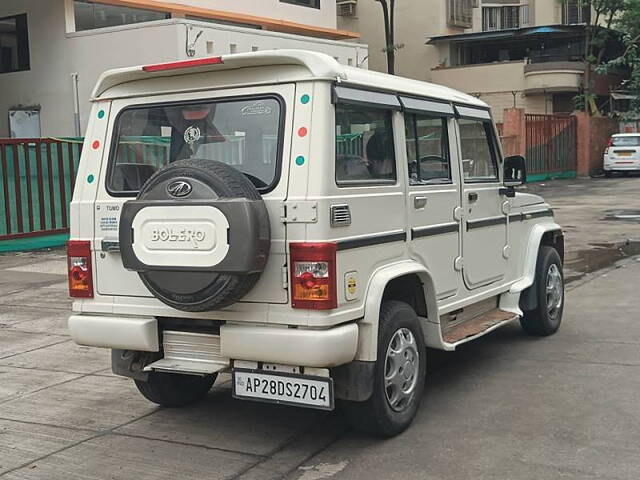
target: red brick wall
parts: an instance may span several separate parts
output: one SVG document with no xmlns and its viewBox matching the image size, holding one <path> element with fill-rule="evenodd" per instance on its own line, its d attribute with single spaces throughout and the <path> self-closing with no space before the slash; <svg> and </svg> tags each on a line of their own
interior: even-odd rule
<svg viewBox="0 0 640 480">
<path fill-rule="evenodd" d="M 503 138 L 503 146 L 505 155 L 525 155 L 526 149 L 526 131 L 525 110 L 520 108 L 512 108 L 504 110 L 501 134 Z"/>
<path fill-rule="evenodd" d="M 618 132 L 619 128 L 618 122 L 612 119 L 604 117 L 590 117 L 584 112 L 577 112 L 575 115 L 578 121 L 577 128 L 578 159 L 577 164 L 577 172 L 579 176 L 586 176 L 603 167 L 603 157 L 604 151 L 608 144 L 611 135 Z"/>
</svg>

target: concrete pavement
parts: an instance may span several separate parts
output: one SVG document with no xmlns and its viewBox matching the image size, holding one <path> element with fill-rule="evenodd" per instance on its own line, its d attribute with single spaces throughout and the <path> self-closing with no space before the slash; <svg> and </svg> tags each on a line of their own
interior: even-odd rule
<svg viewBox="0 0 640 480">
<path fill-rule="evenodd" d="M 640 479 L 640 445 L 637 440 L 640 429 L 640 334 L 638 284 L 640 277 L 640 259 L 629 259 L 627 263 L 571 290 L 567 296 L 567 308 L 562 328 L 555 336 L 543 339 L 524 336 L 517 324 L 510 325 L 451 354 L 439 355 L 428 381 L 421 408 L 414 424 L 404 435 L 384 442 L 375 441 L 350 432 L 289 475 L 290 479 L 307 480 L 321 478 L 344 479 L 519 479 Z"/>
<path fill-rule="evenodd" d="M 638 283 L 640 276 L 640 257 L 627 256 L 615 266 L 577 276 L 567 296 L 564 326 L 556 336 L 541 339 L 524 336 L 517 325 L 511 325 L 453 353 L 430 352 L 428 384 L 416 421 L 405 434 L 387 441 L 374 440 L 349 431 L 339 414 L 231 400 L 228 375 L 221 377 L 205 402 L 183 409 L 160 409 L 140 396 L 131 381 L 111 375 L 108 351 L 77 346 L 69 340 L 66 325 L 70 304 L 66 296 L 65 258 L 61 251 L 0 256 L 0 479 L 191 479 L 216 478 L 317 480 L 322 478 L 447 479 L 479 478 L 540 479 L 636 479 L 640 477 L 640 446 L 637 441 L 640 424 L 640 335 Z M 603 188 L 602 197 L 616 191 L 640 211 L 637 195 L 640 179 L 613 179 L 578 188 L 570 181 L 547 195 L 563 223 L 576 214 L 582 220 L 568 237 L 568 251 L 577 258 L 594 243 L 617 244 L 640 233 L 640 224 L 601 219 L 600 211 L 609 209 L 610 198 L 589 201 L 584 190 Z M 582 193 L 571 198 L 563 193 L 571 188 Z M 572 210 L 577 201 L 583 208 Z"/>
</svg>

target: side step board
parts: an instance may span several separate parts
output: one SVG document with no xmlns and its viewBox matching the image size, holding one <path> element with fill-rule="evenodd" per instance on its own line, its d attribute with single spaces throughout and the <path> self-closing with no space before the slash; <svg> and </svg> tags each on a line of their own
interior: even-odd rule
<svg viewBox="0 0 640 480">
<path fill-rule="evenodd" d="M 497 308 L 459 324 L 442 333 L 444 342 L 453 345 L 458 345 L 479 337 L 497 328 L 518 318 L 518 316 L 513 313 L 501 310 Z"/>
<path fill-rule="evenodd" d="M 163 331 L 163 342 L 164 358 L 145 366 L 144 371 L 157 371 L 186 373 L 198 375 L 209 375 L 227 369 L 231 366 L 229 360 L 221 356 L 220 337 L 216 335 L 181 331 Z"/>
</svg>

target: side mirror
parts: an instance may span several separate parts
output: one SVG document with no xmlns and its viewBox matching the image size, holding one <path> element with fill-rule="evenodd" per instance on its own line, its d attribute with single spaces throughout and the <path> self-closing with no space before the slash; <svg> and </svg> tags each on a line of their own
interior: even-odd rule
<svg viewBox="0 0 640 480">
<path fill-rule="evenodd" d="M 526 182 L 526 162 L 524 157 L 520 155 L 506 157 L 504 160 L 504 180 L 503 182 L 504 186 L 499 192 L 507 197 L 515 197 L 515 187 L 522 185 Z"/>
<path fill-rule="evenodd" d="M 506 157 L 504 160 L 504 185 L 507 187 L 514 187 L 519 186 L 525 183 L 527 175 L 526 172 L 526 162 L 524 157 L 520 155 Z"/>
</svg>

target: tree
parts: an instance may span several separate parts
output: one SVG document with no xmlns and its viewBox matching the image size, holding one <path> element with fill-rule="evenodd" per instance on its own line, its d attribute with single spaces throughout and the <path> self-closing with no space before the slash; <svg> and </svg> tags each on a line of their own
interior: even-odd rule
<svg viewBox="0 0 640 480">
<path fill-rule="evenodd" d="M 627 86 L 635 98 L 631 103 L 631 109 L 630 116 L 634 118 L 640 117 L 640 0 L 624 0 L 622 8 L 619 15 L 616 19 L 614 25 L 617 30 L 622 33 L 622 40 L 626 50 L 617 58 L 599 67 L 598 72 L 605 73 L 610 67 L 616 67 L 627 66 L 630 70 L 630 77 Z"/>
<path fill-rule="evenodd" d="M 395 0 L 373 0 L 380 3 L 382 9 L 385 34 L 385 46 L 382 51 L 386 53 L 387 59 L 387 70 L 389 74 L 395 74 L 395 52 L 404 46 L 402 45 L 395 44 Z"/>
<path fill-rule="evenodd" d="M 604 56 L 606 52 L 607 44 L 613 35 L 612 27 L 618 16 L 623 10 L 628 0 L 559 0 L 564 4 L 571 3 L 577 8 L 591 7 L 592 12 L 589 23 L 585 27 L 585 66 L 583 84 L 583 94 L 578 97 L 578 103 L 582 104 L 587 112 L 594 114 L 599 114 L 595 99 L 596 97 L 592 92 L 593 70 L 602 64 Z"/>
</svg>

